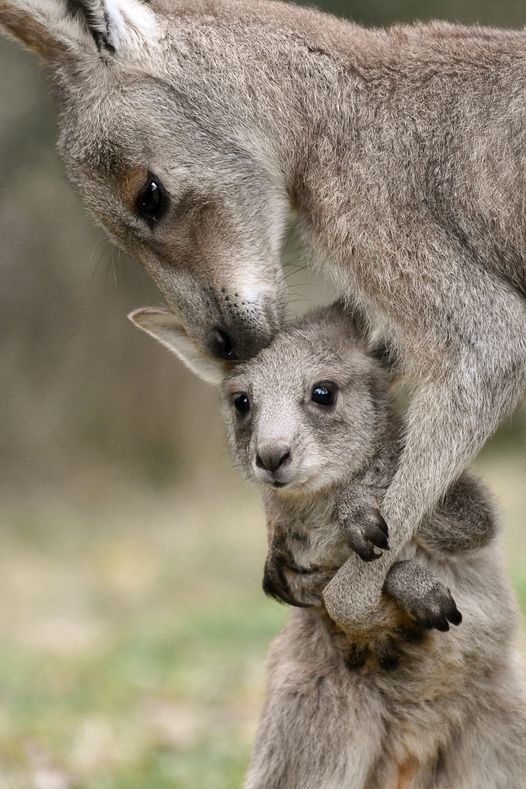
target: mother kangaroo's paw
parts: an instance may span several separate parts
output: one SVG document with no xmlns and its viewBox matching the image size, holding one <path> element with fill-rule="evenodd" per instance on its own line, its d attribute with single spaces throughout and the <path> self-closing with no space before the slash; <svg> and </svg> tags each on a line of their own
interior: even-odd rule
<svg viewBox="0 0 526 789">
<path fill-rule="evenodd" d="M 458 627 L 462 621 L 462 616 L 449 589 L 432 573 L 415 561 L 408 560 L 395 563 L 387 575 L 383 591 L 394 599 L 401 609 L 415 618 L 418 624 L 427 629 L 437 629 L 441 631 L 449 631 L 450 623 Z"/>
<path fill-rule="evenodd" d="M 381 550 L 389 550 L 388 529 L 387 524 L 378 509 L 370 508 L 369 509 L 349 513 L 341 523 L 345 536 L 353 550 L 365 561 L 373 561 L 381 557 Z M 374 549 L 380 549 L 379 553 Z"/>
</svg>

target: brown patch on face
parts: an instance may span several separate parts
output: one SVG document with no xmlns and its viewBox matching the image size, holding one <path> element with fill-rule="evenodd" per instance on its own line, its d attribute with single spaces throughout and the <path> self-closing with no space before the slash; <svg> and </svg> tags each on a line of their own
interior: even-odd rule
<svg viewBox="0 0 526 789">
<path fill-rule="evenodd" d="M 143 165 L 138 165 L 130 169 L 120 176 L 118 183 L 121 196 L 126 206 L 133 212 L 135 204 L 139 191 L 146 183 L 148 175 L 148 168 Z"/>
<path fill-rule="evenodd" d="M 408 788 L 418 768 L 418 763 L 414 757 L 410 756 L 403 763 L 398 765 L 398 777 L 396 789 L 406 789 Z"/>
</svg>

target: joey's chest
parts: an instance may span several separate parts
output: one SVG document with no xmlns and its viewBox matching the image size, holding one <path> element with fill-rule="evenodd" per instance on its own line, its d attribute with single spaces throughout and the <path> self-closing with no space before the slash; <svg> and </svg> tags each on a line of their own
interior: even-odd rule
<svg viewBox="0 0 526 789">
<path fill-rule="evenodd" d="M 311 511 L 292 515 L 284 513 L 268 513 L 268 552 L 265 568 L 263 585 L 266 593 L 290 604 L 304 606 L 321 605 L 321 594 L 324 588 L 350 555 L 351 550 L 334 515 L 334 509 L 327 502 L 327 506 L 321 506 Z"/>
</svg>

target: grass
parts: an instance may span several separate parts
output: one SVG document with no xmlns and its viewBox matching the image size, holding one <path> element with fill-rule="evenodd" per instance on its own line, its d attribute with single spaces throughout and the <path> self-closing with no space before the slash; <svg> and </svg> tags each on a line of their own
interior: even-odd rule
<svg viewBox="0 0 526 789">
<path fill-rule="evenodd" d="M 230 499 L 209 487 L 207 500 L 191 485 L 185 490 L 160 495 L 130 488 L 104 496 L 89 488 L 65 502 L 35 494 L 26 502 L 4 502 L 1 509 L 2 551 L 0 558 L 0 789 L 196 789 L 233 789 L 240 786 L 262 701 L 265 650 L 286 617 L 286 610 L 264 599 L 259 587 L 265 547 L 264 522 L 257 498 L 233 481 Z M 505 458 L 483 457 L 479 467 L 505 503 L 505 538 L 510 570 L 523 608 L 526 612 L 526 530 L 520 528 L 526 500 L 519 459 L 508 453 Z"/>
</svg>

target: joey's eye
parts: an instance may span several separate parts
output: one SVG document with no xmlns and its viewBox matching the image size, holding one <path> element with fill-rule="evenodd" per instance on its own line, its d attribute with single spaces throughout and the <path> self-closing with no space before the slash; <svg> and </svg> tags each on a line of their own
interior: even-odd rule
<svg viewBox="0 0 526 789">
<path fill-rule="evenodd" d="M 158 178 L 149 172 L 146 183 L 137 196 L 135 206 L 138 215 L 147 221 L 152 227 L 163 218 L 167 211 L 169 206 L 169 198 L 168 194 Z"/>
<path fill-rule="evenodd" d="M 250 410 L 250 401 L 248 397 L 245 393 L 239 393 L 234 396 L 233 400 L 233 404 L 235 409 L 239 414 L 243 415 L 247 414 Z"/>
<path fill-rule="evenodd" d="M 312 401 L 321 406 L 330 406 L 334 403 L 336 398 L 337 388 L 334 383 L 326 382 L 318 383 L 313 387 L 311 397 Z"/>
</svg>

